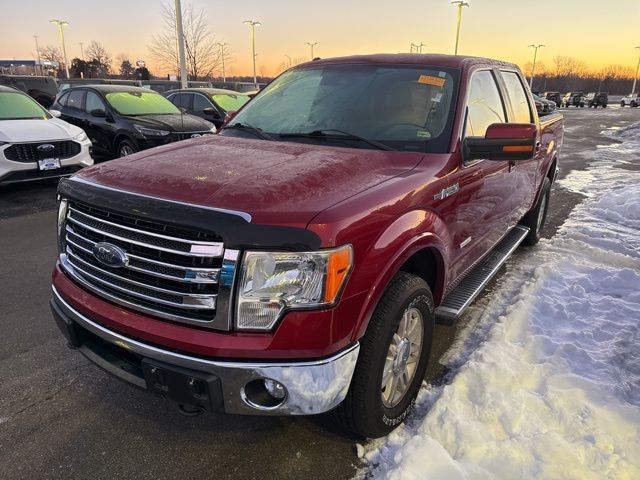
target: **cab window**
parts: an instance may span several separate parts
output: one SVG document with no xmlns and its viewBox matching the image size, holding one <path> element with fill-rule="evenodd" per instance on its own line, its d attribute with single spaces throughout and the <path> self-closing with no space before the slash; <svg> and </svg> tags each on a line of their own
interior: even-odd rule
<svg viewBox="0 0 640 480">
<path fill-rule="evenodd" d="M 532 119 L 532 116 L 526 92 L 519 75 L 515 72 L 503 71 L 502 74 L 513 111 L 514 116 L 511 123 L 531 123 Z"/>
<path fill-rule="evenodd" d="M 95 110 L 101 110 L 105 111 L 106 109 L 104 103 L 96 93 L 92 91 L 87 91 L 85 110 L 88 114 Z"/>
<path fill-rule="evenodd" d="M 491 124 L 498 123 L 505 123 L 506 116 L 503 103 L 494 77 L 491 71 L 486 70 L 474 73 L 471 80 L 467 109 L 467 117 L 465 129 L 465 136 L 479 136 L 484 137 L 487 129 Z"/>
<path fill-rule="evenodd" d="M 66 105 L 67 108 L 82 110 L 83 101 L 85 92 L 82 90 L 74 90 L 69 93 Z"/>
</svg>

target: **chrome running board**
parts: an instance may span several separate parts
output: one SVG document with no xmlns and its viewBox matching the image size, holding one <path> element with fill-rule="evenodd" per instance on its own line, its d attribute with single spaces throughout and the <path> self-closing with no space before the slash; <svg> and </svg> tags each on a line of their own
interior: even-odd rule
<svg viewBox="0 0 640 480">
<path fill-rule="evenodd" d="M 451 325 L 455 323 L 466 309 L 476 298 L 528 234 L 529 228 L 518 225 L 505 235 L 502 239 L 463 279 L 443 300 L 441 304 L 435 309 L 436 323 Z"/>
</svg>

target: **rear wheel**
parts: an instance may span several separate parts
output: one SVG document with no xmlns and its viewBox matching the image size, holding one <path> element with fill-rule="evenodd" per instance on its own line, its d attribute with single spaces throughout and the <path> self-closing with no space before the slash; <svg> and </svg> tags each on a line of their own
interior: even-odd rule
<svg viewBox="0 0 640 480">
<path fill-rule="evenodd" d="M 621 107 L 625 107 L 625 102 L 623 101 L 621 101 L 620 104 Z"/>
<path fill-rule="evenodd" d="M 637 103 L 634 101 L 632 101 L 630 105 L 633 108 L 637 107 Z"/>
<path fill-rule="evenodd" d="M 541 232 L 546 221 L 550 197 L 550 182 L 548 178 L 545 178 L 537 203 L 523 218 L 520 223 L 520 224 L 529 228 L 529 232 L 522 243 L 530 246 L 537 244 L 541 237 Z"/>
<path fill-rule="evenodd" d="M 362 340 L 358 361 L 346 399 L 336 410 L 336 416 L 344 427 L 363 437 L 376 438 L 386 435 L 402 423 L 410 411 L 424 378 L 430 354 L 434 324 L 434 306 L 432 294 L 426 282 L 422 278 L 400 271 L 392 280 L 374 312 L 365 335 Z"/>
</svg>

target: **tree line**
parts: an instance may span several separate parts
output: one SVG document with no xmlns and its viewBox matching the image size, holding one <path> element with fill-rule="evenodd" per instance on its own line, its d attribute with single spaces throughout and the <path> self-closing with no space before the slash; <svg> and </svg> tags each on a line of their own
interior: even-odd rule
<svg viewBox="0 0 640 480">
<path fill-rule="evenodd" d="M 616 95 L 625 95 L 631 92 L 635 71 L 630 67 L 619 65 L 611 65 L 595 70 L 588 68 L 584 62 L 573 57 L 565 56 L 555 56 L 550 63 L 536 62 L 532 90 L 537 92 L 554 91 L 564 92 L 571 91 L 596 92 L 601 91 Z M 533 63 L 529 62 L 521 67 L 524 74 L 529 80 Z"/>
</svg>

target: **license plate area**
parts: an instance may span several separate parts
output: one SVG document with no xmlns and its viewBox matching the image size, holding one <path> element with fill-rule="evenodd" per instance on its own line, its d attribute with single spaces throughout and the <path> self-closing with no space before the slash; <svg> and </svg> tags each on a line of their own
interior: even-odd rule
<svg viewBox="0 0 640 480">
<path fill-rule="evenodd" d="M 214 375 L 182 368 L 145 358 L 141 363 L 147 389 L 166 398 L 188 406 L 198 407 L 208 411 L 217 411 L 221 409 L 223 404 L 221 383 L 219 378 Z"/>
<path fill-rule="evenodd" d="M 60 159 L 56 158 L 48 158 L 46 159 L 38 160 L 38 166 L 41 171 L 53 170 L 57 169 L 61 167 Z"/>
</svg>

